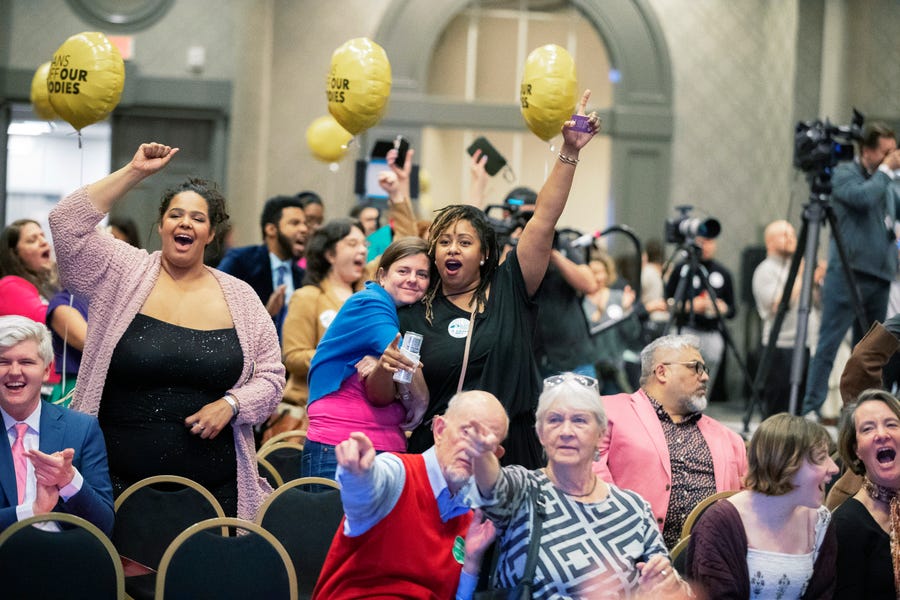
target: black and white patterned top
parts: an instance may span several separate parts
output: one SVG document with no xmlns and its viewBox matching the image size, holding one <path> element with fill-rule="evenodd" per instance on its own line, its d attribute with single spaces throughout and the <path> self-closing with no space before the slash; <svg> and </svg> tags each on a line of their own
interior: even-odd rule
<svg viewBox="0 0 900 600">
<path fill-rule="evenodd" d="M 578 502 L 555 487 L 542 470 L 529 471 L 520 466 L 503 467 L 491 500 L 480 498 L 484 513 L 497 525 L 500 553 L 497 568 L 497 585 L 506 588 L 514 587 L 523 574 L 532 528 L 532 505 L 529 489 L 538 485 L 545 512 L 532 598 L 538 599 L 581 598 L 629 598 L 638 586 L 639 573 L 634 565 L 658 554 L 668 554 L 649 504 L 636 493 L 618 488 L 610 484 L 607 498 L 598 502 L 588 503 Z"/>
</svg>

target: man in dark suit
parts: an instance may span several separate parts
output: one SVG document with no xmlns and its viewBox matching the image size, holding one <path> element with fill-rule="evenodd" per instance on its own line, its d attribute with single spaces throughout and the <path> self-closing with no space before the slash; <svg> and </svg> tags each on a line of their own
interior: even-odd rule
<svg viewBox="0 0 900 600">
<path fill-rule="evenodd" d="M 49 377 L 52 357 L 50 334 L 44 325 L 20 316 L 2 316 L 0 320 L 0 411 L 8 442 L 0 445 L 0 530 L 28 517 L 53 511 L 73 514 L 92 522 L 108 535 L 112 532 L 114 514 L 111 482 L 109 478 L 105 443 L 96 418 L 42 401 L 40 396 L 42 383 Z"/>
<path fill-rule="evenodd" d="M 261 218 L 261 228 L 264 244 L 230 249 L 218 265 L 218 269 L 247 282 L 256 292 L 274 320 L 280 337 L 282 323 L 291 294 L 302 285 L 304 270 L 297 265 L 305 250 L 308 232 L 302 202 L 298 197 L 276 196 L 265 202 Z"/>
</svg>

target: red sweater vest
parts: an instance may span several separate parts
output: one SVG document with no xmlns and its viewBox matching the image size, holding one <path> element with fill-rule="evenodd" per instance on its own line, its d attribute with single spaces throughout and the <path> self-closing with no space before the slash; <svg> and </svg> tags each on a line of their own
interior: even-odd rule
<svg viewBox="0 0 900 600">
<path fill-rule="evenodd" d="M 465 536 L 472 517 L 470 512 L 443 523 L 429 482 L 423 456 L 398 454 L 404 465 L 406 476 L 403 490 L 393 510 L 370 530 L 357 537 L 345 536 L 342 522 L 335 535 L 313 595 L 313 599 L 332 600 L 370 598 L 407 598 L 445 600 L 454 597 L 462 566 L 453 558 L 452 549 L 457 536 Z"/>
</svg>

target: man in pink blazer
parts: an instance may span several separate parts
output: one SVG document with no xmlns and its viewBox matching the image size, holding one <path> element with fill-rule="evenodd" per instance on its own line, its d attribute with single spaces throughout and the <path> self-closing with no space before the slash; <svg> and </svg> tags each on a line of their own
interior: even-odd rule
<svg viewBox="0 0 900 600">
<path fill-rule="evenodd" d="M 641 352 L 641 389 L 631 395 L 619 394 L 602 398 L 609 423 L 593 470 L 605 481 L 636 492 L 649 502 L 668 546 L 673 547 L 678 541 L 683 524 L 690 511 L 701 499 L 720 491 L 740 489 L 747 467 L 745 443 L 739 435 L 713 419 L 702 414 L 707 404 L 708 371 L 699 350 L 699 339 L 690 335 L 659 337 Z"/>
</svg>

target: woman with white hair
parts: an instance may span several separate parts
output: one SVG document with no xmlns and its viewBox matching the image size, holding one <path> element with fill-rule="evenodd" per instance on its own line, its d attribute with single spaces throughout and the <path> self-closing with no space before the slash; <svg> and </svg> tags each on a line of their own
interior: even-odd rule
<svg viewBox="0 0 900 600">
<path fill-rule="evenodd" d="M 565 373 L 545 379 L 536 414 L 536 431 L 547 458 L 547 467 L 531 471 L 516 465 L 501 468 L 493 451 L 500 441 L 483 425 L 473 421 L 463 431 L 468 440 L 466 451 L 472 462 L 482 509 L 498 530 L 499 558 L 493 578 L 494 587 L 509 588 L 530 584 L 534 597 L 654 597 L 681 592 L 683 583 L 670 564 L 669 556 L 649 504 L 637 494 L 602 481 L 592 470 L 607 423 L 596 379 L 572 373 Z M 528 553 L 537 557 L 531 578 L 525 573 Z M 534 537 L 536 548 L 528 547 Z"/>
</svg>

